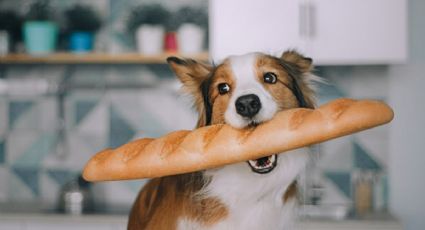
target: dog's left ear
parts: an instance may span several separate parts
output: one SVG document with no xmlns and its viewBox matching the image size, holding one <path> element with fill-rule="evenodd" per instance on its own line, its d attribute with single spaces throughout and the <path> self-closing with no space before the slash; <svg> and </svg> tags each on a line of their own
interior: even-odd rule
<svg viewBox="0 0 425 230">
<path fill-rule="evenodd" d="M 297 66 L 299 70 L 301 70 L 302 73 L 307 73 L 312 71 L 313 69 L 313 61 L 311 58 L 307 57 L 305 57 L 297 52 L 293 50 L 288 50 L 290 51 L 285 51 L 280 58 L 287 62 Z"/>
<path fill-rule="evenodd" d="M 311 74 L 313 67 L 312 59 L 304 56 L 293 50 L 290 50 L 283 53 L 281 57 L 282 60 L 292 66 L 290 69 L 296 70 L 292 74 L 294 82 L 293 83 L 293 91 L 299 102 L 300 107 L 314 108 L 316 103 L 315 102 L 314 81 L 318 81 L 319 78 Z"/>
</svg>

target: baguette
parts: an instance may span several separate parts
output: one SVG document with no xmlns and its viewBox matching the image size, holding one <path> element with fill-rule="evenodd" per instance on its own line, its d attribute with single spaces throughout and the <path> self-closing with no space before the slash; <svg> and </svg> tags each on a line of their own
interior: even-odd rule
<svg viewBox="0 0 425 230">
<path fill-rule="evenodd" d="M 259 158 L 314 144 L 367 129 L 390 122 L 393 118 L 393 111 L 389 106 L 379 101 L 367 100 L 337 99 L 316 109 L 296 108 L 280 112 L 271 120 L 254 127 L 239 129 L 234 128 L 228 125 L 221 124 L 202 127 L 192 131 L 184 130 L 173 132 L 156 139 L 148 138 L 135 140 L 115 149 L 107 149 L 100 152 L 90 159 L 84 169 L 83 176 L 88 181 L 122 180 L 158 177 L 192 172 Z"/>
</svg>

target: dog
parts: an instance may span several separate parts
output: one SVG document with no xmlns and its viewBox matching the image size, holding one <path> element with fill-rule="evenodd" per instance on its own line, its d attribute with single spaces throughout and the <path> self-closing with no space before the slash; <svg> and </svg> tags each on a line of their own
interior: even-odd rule
<svg viewBox="0 0 425 230">
<path fill-rule="evenodd" d="M 271 156 L 199 172 L 156 178 L 147 183 L 139 194 L 132 208 L 129 218 L 128 229 L 168 230 L 209 229 L 288 229 L 292 228 L 297 198 L 296 178 L 309 160 L 309 148 L 302 148 L 279 155 L 275 154 Z M 215 124 L 227 124 L 237 128 L 257 125 L 271 119 L 277 112 L 297 107 L 314 108 L 315 104 L 313 81 L 316 77 L 311 73 L 313 69 L 312 60 L 290 49 L 278 57 L 260 53 L 254 53 L 229 57 L 217 66 L 210 66 L 191 59 L 182 59 L 175 57 L 170 57 L 166 60 L 183 85 L 183 90 L 194 98 L 194 106 L 199 114 L 197 127 Z"/>
</svg>

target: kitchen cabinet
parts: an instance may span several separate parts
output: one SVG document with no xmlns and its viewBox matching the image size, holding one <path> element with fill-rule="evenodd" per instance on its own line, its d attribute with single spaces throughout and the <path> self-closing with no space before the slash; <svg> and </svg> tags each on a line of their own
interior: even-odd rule
<svg viewBox="0 0 425 230">
<path fill-rule="evenodd" d="M 209 12 L 210 32 L 210 53 L 214 60 L 221 59 L 229 55 L 236 55 L 254 51 L 271 52 L 282 51 L 294 47 L 301 49 L 305 47 L 299 33 L 300 24 L 299 17 L 299 6 L 296 0 L 269 0 L 265 1 L 251 0 L 214 0 L 210 2 Z"/>
<path fill-rule="evenodd" d="M 219 60 L 229 55 L 258 51 L 269 53 L 277 55 L 287 49 L 294 48 L 314 59 L 315 63 L 321 65 L 384 64 L 401 63 L 406 59 L 407 47 L 406 41 L 407 31 L 406 0 L 269 0 L 265 1 L 247 0 L 215 0 L 210 2 L 210 52 L 214 60 Z"/>
<path fill-rule="evenodd" d="M 308 18 L 308 45 L 307 49 L 309 54 L 323 64 L 368 64 L 399 63 L 406 59 L 406 1 L 402 0 L 310 0 L 306 3 Z"/>
</svg>

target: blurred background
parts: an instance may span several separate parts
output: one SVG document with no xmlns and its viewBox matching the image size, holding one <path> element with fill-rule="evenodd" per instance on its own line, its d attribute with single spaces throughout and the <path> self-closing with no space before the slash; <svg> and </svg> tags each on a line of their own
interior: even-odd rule
<svg viewBox="0 0 425 230">
<path fill-rule="evenodd" d="M 395 108 L 395 118 L 392 124 L 314 146 L 314 160 L 300 177 L 301 190 L 300 229 L 425 229 L 425 185 L 424 122 L 425 75 L 425 0 L 268 0 L 264 1 L 220 0 L 119 0 L 38 0 L 0 0 L 0 229 L 125 229 L 129 209 L 145 180 L 115 182 L 87 183 L 79 177 L 85 162 L 98 151 L 108 147 L 116 147 L 136 138 L 156 137 L 177 129 L 192 129 L 196 122 L 196 115 L 192 109 L 190 99 L 179 94 L 179 84 L 164 60 L 170 55 L 190 57 L 201 61 L 219 63 L 226 55 L 258 51 L 278 55 L 287 49 L 296 49 L 313 59 L 316 66 L 315 74 L 329 82 L 318 87 L 319 104 L 341 97 L 381 99 Z"/>
</svg>

